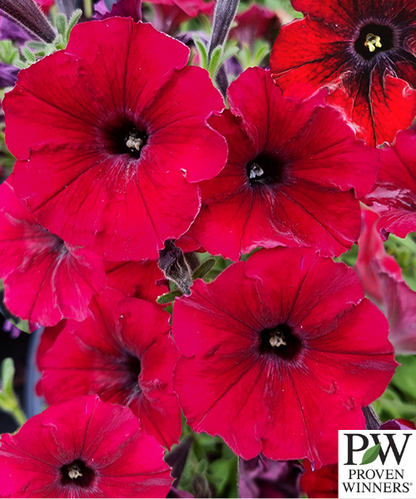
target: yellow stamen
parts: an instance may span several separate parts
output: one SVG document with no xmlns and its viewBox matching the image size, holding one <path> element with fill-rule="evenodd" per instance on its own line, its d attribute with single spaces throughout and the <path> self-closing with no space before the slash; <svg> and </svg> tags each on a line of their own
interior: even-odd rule
<svg viewBox="0 0 416 499">
<path fill-rule="evenodd" d="M 364 46 L 368 47 L 368 48 L 370 52 L 374 52 L 376 48 L 382 48 L 381 39 L 380 37 L 371 33 L 368 33 L 366 37 L 366 42 L 365 40 Z"/>
</svg>

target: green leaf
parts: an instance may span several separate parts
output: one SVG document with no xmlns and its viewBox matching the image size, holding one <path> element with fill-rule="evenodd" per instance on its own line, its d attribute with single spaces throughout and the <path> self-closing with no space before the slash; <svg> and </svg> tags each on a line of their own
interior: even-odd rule
<svg viewBox="0 0 416 499">
<path fill-rule="evenodd" d="M 18 49 L 14 46 L 11 40 L 1 40 L 0 43 L 0 60 L 5 63 L 10 65 L 14 63 L 14 61 L 18 59 L 19 57 L 19 53 Z"/>
<path fill-rule="evenodd" d="M 217 73 L 219 68 L 219 64 L 222 54 L 222 46 L 217 46 L 213 51 L 209 62 L 208 71 L 211 79 L 214 79 Z"/>
<path fill-rule="evenodd" d="M 7 358 L 3 360 L 1 367 L 1 382 L 3 391 L 8 398 L 14 398 L 13 381 L 15 370 L 14 364 L 12 358 Z"/>
<path fill-rule="evenodd" d="M 395 387 L 398 391 L 407 396 L 409 399 L 408 401 L 416 402 L 416 355 L 402 355 L 395 358 L 401 365 L 397 367 L 396 371 L 392 380 L 391 385 Z"/>
<path fill-rule="evenodd" d="M 80 19 L 82 15 L 82 10 L 80 9 L 76 9 L 73 13 L 71 17 L 68 22 L 67 32 L 65 38 L 67 44 L 68 42 L 70 33 L 74 27 L 78 22 Z"/>
<path fill-rule="evenodd" d="M 195 280 L 199 278 L 203 278 L 213 267 L 217 261 L 213 258 L 209 258 L 211 259 L 206 260 L 194 271 L 192 275 L 192 279 Z"/>
<path fill-rule="evenodd" d="M 235 46 L 226 51 L 221 57 L 218 64 L 218 70 L 224 63 L 224 62 L 230 58 L 235 55 L 239 52 L 239 48 L 236 46 Z"/>
<path fill-rule="evenodd" d="M 47 46 L 47 44 L 42 42 L 31 41 L 26 43 L 25 46 L 35 52 L 41 51 L 45 51 Z"/>
<path fill-rule="evenodd" d="M 359 464 L 364 465 L 369 464 L 375 461 L 377 458 L 379 454 L 381 446 L 379 442 L 378 444 L 370 448 L 365 452 L 361 463 Z"/>
<path fill-rule="evenodd" d="M 34 54 L 26 47 L 23 47 L 22 52 L 26 59 L 29 63 L 34 63 L 36 62 L 36 58 Z"/>
<path fill-rule="evenodd" d="M 199 54 L 201 61 L 200 66 L 205 69 L 209 68 L 208 67 L 208 56 L 206 48 L 202 41 L 201 41 L 199 37 L 195 36 L 194 37 L 194 42 Z"/>
<path fill-rule="evenodd" d="M 167 304 L 173 301 L 175 297 L 179 297 L 183 295 L 182 291 L 178 290 L 174 290 L 174 291 L 169 292 L 160 296 L 156 299 L 156 302 L 160 304 Z"/>
<path fill-rule="evenodd" d="M 58 13 L 56 17 L 56 27 L 59 34 L 63 37 L 67 36 L 66 35 L 67 27 L 67 20 L 65 15 L 61 13 Z"/>
</svg>

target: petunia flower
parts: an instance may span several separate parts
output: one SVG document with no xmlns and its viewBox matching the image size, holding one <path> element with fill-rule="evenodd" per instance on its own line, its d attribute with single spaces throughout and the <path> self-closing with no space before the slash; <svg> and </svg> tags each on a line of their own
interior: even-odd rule
<svg viewBox="0 0 416 499">
<path fill-rule="evenodd" d="M 358 254 L 355 266 L 358 275 L 364 288 L 365 293 L 378 303 L 382 302 L 383 296 L 379 275 L 380 271 L 388 273 L 395 279 L 399 281 L 403 281 L 402 272 L 400 267 L 393 256 L 388 255 L 384 247 L 384 242 L 380 234 L 380 226 L 379 228 L 380 217 L 377 213 L 367 208 L 363 204 L 361 213 L 362 221 L 362 227 L 360 236 L 358 240 Z"/>
<path fill-rule="evenodd" d="M 409 127 L 416 113 L 416 47 L 414 40 L 416 33 L 416 1 L 386 0 L 379 2 L 344 0 L 311 1 L 307 0 L 292 0 L 293 7 L 305 14 L 305 18 L 282 27 L 275 42 L 270 59 L 272 74 L 279 86 L 284 89 L 298 81 L 308 82 L 316 88 L 326 86 L 332 88 L 328 102 L 342 109 L 355 126 L 359 137 L 364 139 L 368 145 L 380 144 L 385 141 L 393 141 L 397 131 Z"/>
<path fill-rule="evenodd" d="M 324 255 L 338 255 L 349 249 L 358 238 L 360 230 L 360 205 L 354 195 L 361 197 L 370 190 L 374 182 L 378 165 L 378 152 L 355 139 L 354 133 L 338 112 L 325 104 L 323 92 L 306 99 L 296 95 L 304 91 L 303 87 L 296 89 L 289 95 L 283 95 L 273 81 L 269 72 L 258 68 L 249 68 L 228 89 L 229 110 L 210 119 L 210 124 L 226 137 L 229 149 L 228 161 L 222 172 L 212 180 L 201 183 L 202 209 L 191 229 L 193 235 L 207 251 L 235 260 L 259 246 L 270 248 L 278 245 L 316 247 Z"/>
<path fill-rule="evenodd" d="M 53 344 L 40 359 L 40 368 L 43 373 L 42 384 L 44 397 L 49 404 L 82 395 L 98 394 L 103 400 L 128 406 L 140 420 L 142 429 L 156 438 L 162 445 L 169 447 L 178 442 L 181 431 L 181 417 L 177 399 L 172 390 L 172 372 L 179 355 L 170 335 L 169 314 L 151 303 L 133 298 L 127 299 L 119 292 L 107 288 L 104 292 L 94 298 L 91 306 L 92 316 L 81 323 L 68 320 Z"/>
<path fill-rule="evenodd" d="M 246 262 L 239 262 L 229 267 L 213 282 L 206 284 L 199 280 L 194 283 L 191 296 L 176 299 L 173 313 L 173 336 L 182 356 L 175 367 L 174 388 L 187 421 L 193 430 L 221 436 L 236 454 L 245 459 L 251 459 L 261 453 L 272 460 L 288 460 L 306 458 L 314 462 L 317 468 L 337 461 L 337 429 L 358 429 L 366 427 L 361 408 L 382 395 L 394 372 L 395 364 L 392 346 L 389 342 L 387 321 L 374 304 L 364 298 L 362 288 L 354 271 L 347 266 L 319 256 L 312 249 L 278 249 L 256 251 Z"/>
<path fill-rule="evenodd" d="M 105 267 L 107 275 L 107 286 L 120 291 L 126 296 L 138 298 L 153 302 L 161 295 L 169 291 L 168 283 L 158 265 L 156 261 L 144 261 L 140 262 L 105 262 Z"/>
<path fill-rule="evenodd" d="M 93 295 L 104 288 L 106 281 L 104 266 L 101 258 L 91 251 L 65 243 L 62 239 L 51 233 L 39 224 L 24 202 L 18 199 L 14 193 L 14 179 L 12 175 L 0 187 L 0 277 L 4 279 L 5 295 L 5 304 L 14 315 L 45 326 L 53 326 L 66 317 L 83 321 L 90 313 L 88 306 Z"/>
<path fill-rule="evenodd" d="M 366 293 L 379 307 L 387 317 L 390 327 L 389 338 L 395 349 L 396 353 L 409 354 L 416 354 L 416 292 L 411 289 L 403 278 L 401 268 L 392 256 L 386 253 L 380 233 L 380 215 L 364 207 L 362 211 L 363 227 L 358 243 L 359 250 L 355 268 Z"/>
<path fill-rule="evenodd" d="M 110 17 L 118 16 L 123 17 L 130 17 L 136 22 L 142 20 L 142 0 L 119 0 L 115 2 L 110 10 L 108 9 L 104 0 L 101 0 L 94 5 L 94 9 L 95 13 L 94 18 L 99 19 L 106 19 Z"/>
<path fill-rule="evenodd" d="M 249 8 L 237 14 L 234 20 L 235 26 L 230 30 L 229 37 L 237 40 L 240 45 L 246 44 L 251 47 L 254 46 L 255 41 L 261 38 L 273 43 L 281 24 L 280 20 L 276 13 L 263 6 L 256 4 L 252 4 Z"/>
<path fill-rule="evenodd" d="M 310 498 L 338 498 L 338 463 L 328 465 L 314 471 L 312 470 L 310 462 L 307 459 L 302 462 L 305 471 L 300 480 L 300 485 L 303 492 Z"/>
<path fill-rule="evenodd" d="M 117 18 L 83 23 L 75 27 L 66 50 L 57 52 L 20 72 L 17 84 L 4 100 L 8 147 L 18 160 L 15 166 L 15 186 L 17 195 L 25 200 L 40 223 L 66 241 L 92 249 L 110 261 L 156 259 L 166 239 L 175 239 L 185 232 L 196 216 L 200 203 L 196 182 L 213 177 L 223 168 L 227 153 L 225 140 L 205 123 L 212 110 L 222 110 L 224 104 L 219 93 L 213 86 L 206 71 L 201 68 L 186 66 L 189 49 L 181 43 L 157 31 L 150 24 L 134 23 L 130 18 Z"/>
<path fill-rule="evenodd" d="M 379 228 L 403 238 L 409 233 L 416 231 L 416 132 L 411 129 L 398 133 L 393 145 L 382 148 L 380 152 L 380 166 L 374 188 L 363 200 L 367 205 L 380 214 L 381 218 L 378 224 Z"/>
<path fill-rule="evenodd" d="M 140 423 L 128 408 L 103 402 L 96 396 L 89 396 L 70 400 L 50 407 L 40 414 L 29 419 L 21 429 L 14 435 L 5 434 L 1 435 L 0 458 L 0 496 L 5 497 L 165 497 L 171 486 L 170 468 L 163 460 L 163 449 L 154 439 L 140 430 Z"/>
<path fill-rule="evenodd" d="M 210 15 L 214 9 L 214 1 L 194 0 L 146 0 L 153 5 L 154 15 L 152 19 L 152 24 L 159 30 L 167 33 L 172 36 L 176 35 L 181 24 L 194 18 L 201 14 Z"/>
<path fill-rule="evenodd" d="M 301 496 L 301 492 L 299 484 L 302 471 L 301 465 L 295 462 L 287 461 L 273 461 L 261 455 L 248 461 L 239 458 L 239 471 L 238 475 L 239 493 L 239 498 L 261 498 L 265 497 L 272 498 L 297 498 Z"/>
</svg>

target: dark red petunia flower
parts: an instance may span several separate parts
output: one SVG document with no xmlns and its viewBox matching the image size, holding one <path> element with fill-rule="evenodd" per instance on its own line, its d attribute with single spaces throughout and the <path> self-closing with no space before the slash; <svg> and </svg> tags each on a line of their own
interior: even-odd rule
<svg viewBox="0 0 416 499">
<path fill-rule="evenodd" d="M 239 461 L 238 472 L 239 498 L 296 498 L 301 497 L 301 492 L 299 484 L 301 475 L 303 471 L 300 464 L 292 461 L 273 461 L 261 455 L 250 460 L 246 461 L 240 458 Z"/>
<path fill-rule="evenodd" d="M 295 21 L 280 30 L 271 54 L 270 63 L 272 74 L 279 86 L 283 89 L 298 81 L 310 82 L 314 87 L 328 86 L 332 89 L 328 102 L 342 109 L 355 125 L 359 137 L 364 139 L 368 145 L 380 144 L 385 141 L 393 141 L 397 131 L 409 127 L 416 113 L 416 46 L 414 42 L 416 35 L 416 0 L 383 0 L 377 3 L 364 0 L 329 0 L 324 2 L 315 0 L 292 0 L 293 8 L 306 14 L 304 19 Z"/>
<path fill-rule="evenodd" d="M 88 306 L 93 295 L 104 288 L 106 280 L 102 259 L 90 251 L 66 243 L 40 225 L 24 203 L 15 196 L 13 187 L 14 181 L 12 176 L 0 186 L 0 277 L 4 279 L 5 295 L 5 304 L 12 313 L 24 319 L 46 326 L 53 326 L 65 317 L 83 321 L 90 313 Z"/>
<path fill-rule="evenodd" d="M 361 409 L 382 394 L 394 373 L 395 364 L 392 347 L 387 338 L 388 330 L 387 322 L 377 307 L 365 298 L 357 277 L 352 269 L 317 255 L 314 250 L 279 248 L 255 252 L 247 262 L 239 262 L 229 267 L 211 284 L 195 281 L 191 297 L 182 297 L 175 301 L 173 316 L 173 336 L 182 356 L 175 367 L 174 388 L 188 423 L 194 431 L 220 435 L 237 455 L 249 460 L 262 452 L 266 457 L 276 460 L 308 458 L 319 467 L 337 460 L 337 429 L 364 429 L 365 423 Z"/>
<path fill-rule="evenodd" d="M 194 18 L 201 14 L 209 15 L 213 13 L 215 1 L 193 0 L 146 0 L 153 5 L 154 15 L 151 23 L 159 30 L 174 36 L 177 32 L 181 24 Z"/>
<path fill-rule="evenodd" d="M 380 167 L 374 188 L 364 199 L 365 203 L 380 214 L 379 228 L 403 238 L 410 232 L 416 231 L 416 131 L 410 130 L 398 132 L 394 145 L 382 148 L 380 152 Z"/>
<path fill-rule="evenodd" d="M 362 218 L 362 228 L 358 244 L 358 256 L 355 264 L 355 268 L 363 286 L 366 294 L 378 303 L 382 302 L 383 296 L 379 275 L 380 270 L 389 274 L 395 279 L 399 281 L 403 281 L 402 272 L 400 267 L 393 256 L 388 255 L 384 247 L 383 240 L 380 234 L 379 222 L 380 218 L 378 214 L 363 205 L 361 214 Z"/>
<path fill-rule="evenodd" d="M 355 265 L 355 269 L 363 285 L 365 292 L 379 307 L 384 313 L 390 325 L 389 338 L 395 349 L 396 353 L 407 354 L 416 354 L 416 292 L 411 289 L 403 278 L 401 268 L 393 257 L 387 254 L 379 230 L 380 218 L 378 214 L 368 209 L 362 209 L 363 227 L 358 243 L 359 250 Z"/>
<path fill-rule="evenodd" d="M 169 314 L 149 302 L 132 298 L 125 299 L 121 293 L 107 288 L 104 292 L 94 298 L 91 306 L 92 316 L 81 323 L 69 320 L 53 344 L 40 360 L 40 368 L 43 372 L 42 385 L 45 398 L 49 404 L 82 395 L 98 394 L 105 401 L 127 405 L 140 420 L 142 429 L 153 436 L 166 447 L 178 442 L 181 431 L 181 417 L 177 399 L 172 390 L 172 372 L 179 355 L 178 351 L 170 335 Z"/>
<path fill-rule="evenodd" d="M 347 250 L 358 238 L 360 230 L 360 204 L 354 196 L 361 197 L 373 187 L 379 160 L 377 151 L 356 140 L 353 132 L 338 112 L 324 103 L 324 91 L 306 99 L 290 95 L 282 95 L 267 71 L 251 67 L 229 86 L 228 99 L 230 109 L 210 119 L 210 124 L 227 138 L 229 150 L 228 163 L 217 177 L 201 184 L 203 208 L 191 228 L 193 234 L 207 251 L 235 260 L 259 246 L 269 248 L 279 245 L 316 247 L 324 255 L 338 255 Z"/>
<path fill-rule="evenodd" d="M 15 435 L 4 434 L 1 436 L 0 459 L 0 496 L 5 497 L 166 497 L 173 480 L 170 476 L 170 469 L 163 459 L 163 448 L 151 437 L 140 430 L 140 423 L 128 408 L 103 402 L 96 396 L 73 399 L 50 407 L 40 414 L 29 419 Z"/>
<path fill-rule="evenodd" d="M 113 7 L 109 11 L 104 0 L 101 0 L 95 4 L 94 9 L 95 13 L 93 18 L 100 19 L 106 19 L 110 17 L 118 16 L 123 17 L 130 17 L 137 22 L 142 20 L 142 0 L 119 0 L 111 6 Z"/>
<path fill-rule="evenodd" d="M 338 463 L 328 465 L 314 471 L 312 470 L 310 462 L 307 459 L 302 462 L 305 471 L 300 480 L 300 485 L 303 492 L 310 498 L 338 498 Z"/>
<path fill-rule="evenodd" d="M 4 100 L 8 146 L 18 160 L 15 167 L 16 194 L 26 201 L 40 223 L 66 241 L 91 248 L 109 261 L 156 259 L 166 239 L 175 239 L 185 232 L 196 216 L 200 203 L 196 182 L 213 177 L 224 167 L 227 151 L 225 140 L 205 123 L 211 111 L 223 109 L 223 100 L 210 81 L 207 71 L 186 65 L 190 50 L 181 43 L 157 31 L 150 24 L 134 23 L 131 19 L 115 17 L 104 21 L 93 21 L 75 26 L 67 49 L 55 53 L 20 73 L 17 84 Z M 36 124 L 27 119 L 28 115 L 37 116 Z"/>
<path fill-rule="evenodd" d="M 120 291 L 126 296 L 138 298 L 148 301 L 153 302 L 161 295 L 169 291 L 168 283 L 158 265 L 156 261 L 144 261 L 140 262 L 105 262 L 105 267 L 107 274 L 107 286 Z"/>
<path fill-rule="evenodd" d="M 280 20 L 276 13 L 261 5 L 253 4 L 246 10 L 237 14 L 234 20 L 235 26 L 230 30 L 229 37 L 237 40 L 240 45 L 246 44 L 251 47 L 254 46 L 255 41 L 261 38 L 273 43 L 281 24 Z"/>
</svg>

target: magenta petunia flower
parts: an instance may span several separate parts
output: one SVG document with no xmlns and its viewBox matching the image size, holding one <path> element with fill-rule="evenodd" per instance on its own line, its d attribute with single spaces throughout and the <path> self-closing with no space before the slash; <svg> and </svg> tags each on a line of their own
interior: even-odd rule
<svg viewBox="0 0 416 499">
<path fill-rule="evenodd" d="M 382 148 L 380 156 L 381 163 L 374 188 L 364 199 L 365 203 L 382 216 L 379 222 L 379 228 L 392 233 L 400 237 L 405 237 L 408 233 L 416 231 L 416 131 L 410 130 L 398 132 L 394 145 Z"/>
<path fill-rule="evenodd" d="M 393 257 L 387 254 L 379 231 L 380 215 L 368 209 L 362 209 L 363 227 L 358 243 L 359 250 L 355 268 L 366 293 L 380 308 L 388 320 L 390 328 L 389 337 L 397 353 L 408 354 L 416 354 L 416 292 L 409 288 L 408 284 L 404 281 L 401 268 Z"/>
<path fill-rule="evenodd" d="M 262 454 L 252 460 L 246 461 L 239 458 L 238 472 L 239 498 L 297 498 L 301 496 L 301 492 L 299 483 L 301 475 L 303 471 L 301 465 L 293 461 L 274 461 L 266 458 Z"/>
<path fill-rule="evenodd" d="M 29 419 L 15 435 L 3 434 L 1 438 L 0 455 L 0 496 L 5 497 L 166 497 L 171 485 L 170 469 L 163 459 L 163 449 L 153 438 L 141 431 L 139 422 L 128 408 L 103 402 L 96 396 L 89 396 L 70 400 L 50 407 L 40 414 Z"/>
<path fill-rule="evenodd" d="M 156 301 L 157 297 L 169 291 L 168 282 L 155 261 L 144 261 L 140 262 L 105 262 L 105 267 L 107 274 L 107 286 L 121 291 L 125 296 L 138 298 L 152 302 Z"/>
<path fill-rule="evenodd" d="M 284 89 L 297 81 L 310 82 L 316 89 L 324 85 L 331 88 L 329 103 L 341 108 L 355 125 L 359 136 L 370 145 L 380 144 L 384 141 L 393 141 L 397 131 L 409 127 L 416 113 L 416 53 L 414 40 L 416 35 L 416 0 L 384 0 L 380 2 L 372 2 L 365 0 L 328 0 L 324 2 L 313 0 L 292 0 L 293 7 L 305 14 L 305 18 L 282 27 L 275 42 L 270 59 L 272 74 L 279 86 Z"/>
<path fill-rule="evenodd" d="M 106 281 L 104 266 L 101 258 L 92 252 L 66 243 L 40 225 L 24 203 L 15 196 L 13 187 L 14 181 L 12 176 L 0 186 L 0 277 L 4 279 L 5 295 L 5 304 L 12 313 L 24 319 L 46 326 L 53 326 L 65 317 L 81 321 L 91 314 L 88 307 L 93 295 L 104 288 Z"/>
<path fill-rule="evenodd" d="M 300 482 L 301 488 L 308 498 L 338 498 L 338 463 L 328 465 L 323 467 L 318 470 L 313 471 L 308 460 L 304 460 L 302 463 L 305 469 L 305 473 L 301 477 Z"/>
<path fill-rule="evenodd" d="M 76 25 L 67 48 L 44 59 L 21 72 L 14 90 L 7 94 L 4 102 L 8 146 L 18 160 L 15 166 L 15 187 L 17 195 L 26 201 L 40 223 L 66 241 L 91 248 L 110 261 L 156 259 L 166 239 L 175 239 L 185 232 L 196 216 L 200 203 L 196 182 L 213 177 L 224 167 L 227 149 L 223 138 L 205 123 L 211 111 L 223 109 L 223 100 L 210 81 L 207 71 L 200 68 L 187 66 L 189 49 L 181 43 L 157 31 L 149 24 L 135 23 L 129 18 L 113 18 Z M 35 117 L 35 121 L 26 119 L 28 115 Z"/>
<path fill-rule="evenodd" d="M 332 256 L 342 254 L 358 239 L 360 228 L 360 208 L 353 192 L 360 198 L 373 187 L 379 160 L 377 151 L 356 140 L 353 132 L 336 110 L 325 105 L 323 92 L 305 99 L 291 95 L 283 96 L 267 71 L 251 67 L 230 85 L 228 92 L 229 110 L 224 111 L 220 117 L 211 117 L 210 124 L 226 137 L 229 149 L 228 163 L 215 179 L 201 183 L 202 209 L 191 229 L 192 233 L 209 252 L 235 260 L 259 246 L 270 248 L 279 245 L 316 247 L 324 255 Z"/>
<path fill-rule="evenodd" d="M 140 420 L 142 429 L 153 436 L 166 447 L 178 442 L 181 431 L 181 417 L 177 399 L 172 390 L 172 372 L 179 355 L 178 351 L 170 335 L 169 314 L 151 303 L 133 298 L 125 299 L 121 293 L 107 288 L 104 292 L 94 298 L 91 306 L 92 316 L 81 323 L 68 320 L 53 344 L 40 359 L 40 368 L 43 372 L 42 384 L 44 397 L 49 404 L 82 395 L 98 394 L 105 401 L 127 405 Z"/>
<path fill-rule="evenodd" d="M 104 0 L 100 0 L 95 4 L 94 9 L 95 13 L 93 18 L 100 19 L 106 19 L 110 17 L 118 16 L 123 17 L 130 17 L 136 22 L 142 20 L 142 0 L 119 0 L 113 4 L 111 9 L 108 9 L 106 4 Z"/>
<path fill-rule="evenodd" d="M 213 13 L 215 1 L 193 0 L 146 0 L 153 5 L 154 15 L 151 23 L 159 30 L 167 33 L 173 36 L 177 33 L 181 24 L 194 18 L 202 14 L 209 15 Z"/>
<path fill-rule="evenodd" d="M 382 394 L 394 373 L 395 365 L 392 346 L 389 342 L 387 321 L 375 305 L 365 298 L 357 277 L 352 269 L 317 255 L 314 250 L 277 248 L 255 252 L 247 262 L 239 262 L 229 267 L 211 284 L 195 281 L 191 296 L 175 300 L 173 316 L 173 336 L 182 356 L 175 367 L 174 388 L 188 423 L 194 431 L 220 435 L 236 454 L 248 460 L 262 452 L 266 457 L 276 460 L 308 458 L 318 467 L 337 460 L 337 429 L 357 429 L 366 427 L 361 409 Z"/>
<path fill-rule="evenodd" d="M 380 217 L 377 213 L 363 206 L 361 214 L 362 218 L 362 228 L 358 243 L 358 256 L 355 264 L 355 268 L 363 286 L 366 294 L 378 303 L 382 302 L 382 293 L 379 275 L 380 270 L 388 273 L 395 279 L 399 281 L 403 281 L 402 272 L 400 267 L 393 256 L 388 255 L 384 247 L 383 240 L 380 234 L 380 229 L 379 225 Z"/>
<path fill-rule="evenodd" d="M 257 4 L 252 4 L 249 8 L 237 14 L 234 20 L 236 26 L 231 29 L 229 34 L 230 38 L 236 39 L 240 45 L 246 44 L 250 47 L 254 47 L 254 43 L 260 38 L 261 38 L 271 42 L 272 44 L 281 25 L 280 20 L 275 11 L 272 11 L 265 7 Z"/>
</svg>

